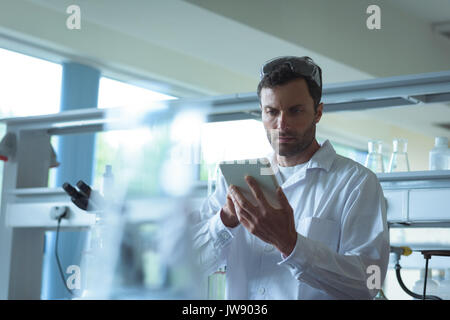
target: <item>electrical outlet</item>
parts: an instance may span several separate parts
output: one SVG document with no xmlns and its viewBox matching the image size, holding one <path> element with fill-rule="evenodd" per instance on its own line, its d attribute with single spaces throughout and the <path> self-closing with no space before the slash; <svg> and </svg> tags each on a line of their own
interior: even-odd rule
<svg viewBox="0 0 450 320">
<path fill-rule="evenodd" d="M 58 220 L 59 218 L 68 219 L 69 215 L 69 210 L 67 206 L 55 206 L 51 208 L 51 210 L 50 215 L 51 219 Z"/>
</svg>

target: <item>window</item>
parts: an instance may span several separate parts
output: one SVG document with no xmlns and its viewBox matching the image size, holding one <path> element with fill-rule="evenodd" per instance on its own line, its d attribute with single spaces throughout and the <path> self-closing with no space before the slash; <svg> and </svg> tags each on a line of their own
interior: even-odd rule
<svg viewBox="0 0 450 320">
<path fill-rule="evenodd" d="M 98 108 L 124 107 L 128 108 L 137 107 L 143 107 L 151 105 L 151 103 L 155 101 L 176 99 L 176 97 L 149 90 L 145 88 L 140 87 L 111 79 L 103 76 L 100 80 L 99 91 Z"/>
<path fill-rule="evenodd" d="M 0 87 L 3 88 L 0 97 L 0 112 L 2 117 L 27 116 L 55 113 L 59 112 L 62 71 L 61 65 L 3 49 L 0 49 Z"/>
<path fill-rule="evenodd" d="M 14 52 L 0 48 L 0 88 L 2 88 L 0 96 L 0 118 L 13 117 L 32 116 L 55 113 L 59 112 L 62 74 L 62 66 L 58 64 Z M 2 139 L 6 131 L 6 125 L 0 122 L 0 136 Z M 3 170 L 3 162 L 0 160 L 0 181 L 2 180 Z M 53 180 L 54 170 L 50 170 L 50 180 Z M 56 140 L 52 138 L 52 145 Z"/>
<path fill-rule="evenodd" d="M 108 78 L 104 77 L 100 79 L 98 107 L 103 109 L 115 107 L 134 108 L 150 107 L 152 103 L 156 101 L 177 99 L 176 97 L 164 94 L 147 89 Z M 129 130 L 123 131 L 112 131 L 100 132 L 97 134 L 96 149 L 96 155 L 94 167 L 94 180 L 93 184 L 95 188 L 100 189 L 106 165 L 112 165 L 113 174 L 116 167 L 123 167 L 123 159 L 117 157 L 121 143 L 118 142 L 126 138 L 129 144 L 135 143 L 140 131 L 134 132 Z M 151 189 L 155 186 L 146 186 Z M 152 181 L 150 178 L 146 180 Z"/>
</svg>

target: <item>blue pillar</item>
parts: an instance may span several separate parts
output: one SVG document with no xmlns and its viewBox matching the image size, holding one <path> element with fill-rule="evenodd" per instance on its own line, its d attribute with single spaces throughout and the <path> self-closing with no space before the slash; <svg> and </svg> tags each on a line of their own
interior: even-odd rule
<svg viewBox="0 0 450 320">
<path fill-rule="evenodd" d="M 61 163 L 56 174 L 56 186 L 60 188 L 65 181 L 75 185 L 80 179 L 92 185 L 94 172 L 95 134 L 90 134 L 63 135 L 59 137 L 57 159 Z M 93 68 L 77 63 L 69 62 L 63 64 L 61 95 L 61 111 L 81 109 L 97 108 L 100 72 Z M 60 276 L 54 253 L 56 232 L 46 232 L 45 241 L 42 292 L 42 299 L 65 299 L 72 297 L 66 290 Z M 64 272 L 69 265 L 77 265 L 81 267 L 82 252 L 87 246 L 88 232 L 60 231 L 58 247 L 59 258 Z M 64 274 L 66 279 L 70 275 Z M 83 268 L 80 275 L 83 277 Z"/>
<path fill-rule="evenodd" d="M 59 137 L 58 160 L 61 164 L 57 171 L 57 187 L 62 186 L 63 182 L 68 182 L 74 185 L 80 180 L 84 180 L 87 184 L 91 184 L 93 180 L 93 173 L 95 138 L 95 134 L 78 134 L 76 135 L 64 135 Z M 97 108 L 100 71 L 87 66 L 76 63 L 70 62 L 63 64 L 61 102 L 61 111 L 66 111 L 78 109 L 82 109 Z"/>
</svg>

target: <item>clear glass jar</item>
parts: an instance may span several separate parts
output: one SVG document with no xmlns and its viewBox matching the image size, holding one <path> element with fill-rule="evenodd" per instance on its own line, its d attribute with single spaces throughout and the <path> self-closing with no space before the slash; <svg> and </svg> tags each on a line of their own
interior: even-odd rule
<svg viewBox="0 0 450 320">
<path fill-rule="evenodd" d="M 403 172 L 410 171 L 409 163 L 408 159 L 407 150 L 407 146 L 408 142 L 407 139 L 393 139 L 393 151 L 390 160 L 389 165 L 388 172 Z"/>
<path fill-rule="evenodd" d="M 369 141 L 368 142 L 368 154 L 365 161 L 365 166 L 371 170 L 376 173 L 382 173 L 384 172 L 384 168 L 382 152 L 382 141 L 378 140 L 371 140 Z"/>
</svg>

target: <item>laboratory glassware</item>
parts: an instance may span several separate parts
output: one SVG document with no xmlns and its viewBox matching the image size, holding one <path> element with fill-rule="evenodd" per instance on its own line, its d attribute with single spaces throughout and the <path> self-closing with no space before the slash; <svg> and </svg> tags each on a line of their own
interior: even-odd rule
<svg viewBox="0 0 450 320">
<path fill-rule="evenodd" d="M 384 171 L 383 159 L 382 152 L 382 141 L 378 140 L 371 140 L 369 141 L 368 142 L 368 153 L 365 162 L 365 166 L 371 170 L 376 173 L 383 173 Z"/>
<path fill-rule="evenodd" d="M 393 139 L 393 151 L 390 160 L 389 165 L 388 172 L 403 172 L 410 171 L 409 163 L 408 159 L 407 150 L 407 146 L 408 142 L 407 139 L 398 139 Z"/>
<path fill-rule="evenodd" d="M 446 170 L 450 169 L 450 150 L 448 147 L 448 138 L 444 137 L 435 137 L 435 145 L 433 149 L 429 153 L 429 170 Z"/>
</svg>

